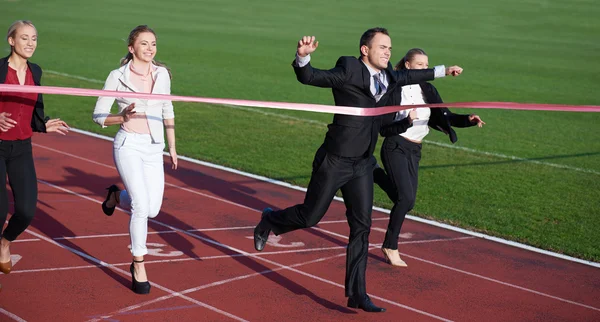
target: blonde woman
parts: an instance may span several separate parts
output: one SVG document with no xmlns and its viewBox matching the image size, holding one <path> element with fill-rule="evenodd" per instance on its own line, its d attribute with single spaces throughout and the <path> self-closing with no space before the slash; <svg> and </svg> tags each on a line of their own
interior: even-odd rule
<svg viewBox="0 0 600 322">
<path fill-rule="evenodd" d="M 171 101 L 117 98 L 118 114 L 110 114 L 115 98 L 107 97 L 100 97 L 96 104 L 93 115 L 93 120 L 103 127 L 114 125 L 120 126 L 113 143 L 114 161 L 126 190 L 120 190 L 115 184 L 108 188 L 108 194 L 102 208 L 106 215 L 111 216 L 116 206 L 131 210 L 131 218 L 129 226 L 133 259 L 130 269 L 132 276 L 132 289 L 135 293 L 146 294 L 151 291 L 144 265 L 144 257 L 148 252 L 146 247 L 148 220 L 157 216 L 161 208 L 164 189 L 163 151 L 165 147 L 165 131 L 173 169 L 177 169 L 177 155 L 175 145 L 174 112 Z M 161 94 L 170 94 L 171 76 L 169 70 L 154 60 L 157 50 L 156 33 L 145 24 L 131 30 L 128 40 L 128 53 L 121 63 L 121 67 L 112 71 L 105 82 L 104 90 Z"/>
<path fill-rule="evenodd" d="M 0 241 L 0 271 L 6 274 L 10 273 L 12 266 L 10 255 L 10 245 L 30 224 L 35 214 L 37 202 L 37 181 L 32 152 L 31 138 L 34 132 L 54 132 L 65 135 L 68 131 L 68 125 L 59 119 L 50 119 L 44 116 L 44 104 L 41 94 L 29 93 L 0 93 L 0 229 L 2 233 Z M 18 20 L 8 28 L 7 38 L 11 51 L 8 56 L 0 59 L 0 83 L 18 85 L 40 85 L 41 81 L 42 71 L 39 66 L 29 61 L 37 47 L 37 31 L 32 22 L 25 20 Z M 2 231 L 9 210 L 6 184 L 7 175 L 12 190 L 14 201 L 14 211 L 5 229 Z"/>
</svg>

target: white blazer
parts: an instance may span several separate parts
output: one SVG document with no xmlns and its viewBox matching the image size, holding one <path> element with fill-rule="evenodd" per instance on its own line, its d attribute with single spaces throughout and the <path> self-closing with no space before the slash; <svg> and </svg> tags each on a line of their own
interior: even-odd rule
<svg viewBox="0 0 600 322">
<path fill-rule="evenodd" d="M 112 106 L 116 98 L 119 114 L 130 104 L 135 103 L 134 111 L 146 113 L 150 132 L 153 142 L 158 143 L 164 142 L 164 130 L 163 119 L 174 119 L 174 114 L 172 102 L 167 100 L 153 100 L 126 98 L 104 97 L 99 97 L 95 106 L 93 114 L 93 121 L 105 128 L 104 123 L 111 110 Z M 129 92 L 140 92 L 129 80 L 131 71 L 130 70 L 130 62 L 118 69 L 111 71 L 102 90 L 109 90 Z M 155 79 L 155 83 L 152 90 L 152 94 L 166 94 L 170 95 L 170 77 L 166 68 L 153 65 L 152 67 L 157 69 L 152 73 Z"/>
</svg>

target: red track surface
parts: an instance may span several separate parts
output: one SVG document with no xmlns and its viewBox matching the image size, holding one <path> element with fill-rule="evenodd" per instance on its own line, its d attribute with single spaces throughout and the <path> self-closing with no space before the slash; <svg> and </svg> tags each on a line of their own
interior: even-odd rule
<svg viewBox="0 0 600 322">
<path fill-rule="evenodd" d="M 12 246 L 12 254 L 20 258 L 10 275 L 0 275 L 0 321 L 84 321 L 102 317 L 109 321 L 221 321 L 226 320 L 273 321 L 414 321 L 441 320 L 494 321 L 600 321 L 600 269 L 527 251 L 411 221 L 404 225 L 400 249 L 409 268 L 394 268 L 385 263 L 376 244 L 372 247 L 367 272 L 368 290 L 374 302 L 389 310 L 381 315 L 346 308 L 343 288 L 347 226 L 342 202 L 334 202 L 319 227 L 288 233 L 256 256 L 250 237 L 264 207 L 281 208 L 303 201 L 303 192 L 182 160 L 178 171 L 167 170 L 167 183 L 162 211 L 150 225 L 149 246 L 155 254 L 146 256 L 147 270 L 153 287 L 150 295 L 136 295 L 130 291 L 128 215 L 119 210 L 111 217 L 105 217 L 100 208 L 107 186 L 120 180 L 113 166 L 111 142 L 70 132 L 67 137 L 40 134 L 33 138 L 39 186 L 38 213 L 29 229 Z M 374 212 L 371 243 L 381 243 L 387 223 L 386 214 Z"/>
</svg>

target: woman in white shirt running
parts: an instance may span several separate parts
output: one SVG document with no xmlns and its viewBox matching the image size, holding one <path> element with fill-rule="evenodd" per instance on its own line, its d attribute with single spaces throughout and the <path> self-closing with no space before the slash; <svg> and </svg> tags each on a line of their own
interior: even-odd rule
<svg viewBox="0 0 600 322">
<path fill-rule="evenodd" d="M 175 147 L 174 115 L 172 101 L 120 98 L 116 98 L 119 114 L 110 114 L 111 107 L 115 101 L 115 97 L 100 97 L 96 104 L 93 115 L 94 121 L 103 127 L 119 124 L 120 128 L 115 136 L 113 146 L 114 161 L 125 188 L 121 191 L 115 184 L 108 188 L 108 194 L 102 206 L 102 210 L 106 215 L 111 216 L 116 206 L 131 210 L 131 217 L 129 226 L 133 259 L 130 269 L 132 276 L 132 290 L 140 295 L 150 293 L 150 286 L 144 265 L 144 256 L 148 253 L 146 245 L 148 226 L 148 218 L 153 218 L 157 216 L 162 205 L 164 185 L 163 151 L 165 147 L 164 134 L 166 134 L 173 169 L 177 169 L 177 155 Z M 121 63 L 121 67 L 112 71 L 105 82 L 104 90 L 161 94 L 170 94 L 171 80 L 170 72 L 162 65 L 154 61 L 157 50 L 155 32 L 147 26 L 141 25 L 131 31 L 128 40 L 128 53 Z"/>
</svg>

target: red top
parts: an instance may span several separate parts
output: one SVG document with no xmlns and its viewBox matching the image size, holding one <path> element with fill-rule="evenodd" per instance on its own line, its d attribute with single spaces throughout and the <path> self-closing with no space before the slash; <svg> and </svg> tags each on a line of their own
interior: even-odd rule
<svg viewBox="0 0 600 322">
<path fill-rule="evenodd" d="M 0 131 L 0 140 L 23 140 L 32 137 L 33 133 L 31 125 L 31 122 L 38 94 L 34 93 L 4 93 L 0 92 L 0 112 L 6 112 L 11 114 L 9 117 L 17 122 L 16 126 L 5 132 Z M 9 66 L 6 77 L 5 84 L 20 84 L 17 75 L 17 71 Z M 26 70 L 25 85 L 35 85 L 34 82 L 33 76 L 29 68 Z"/>
</svg>

